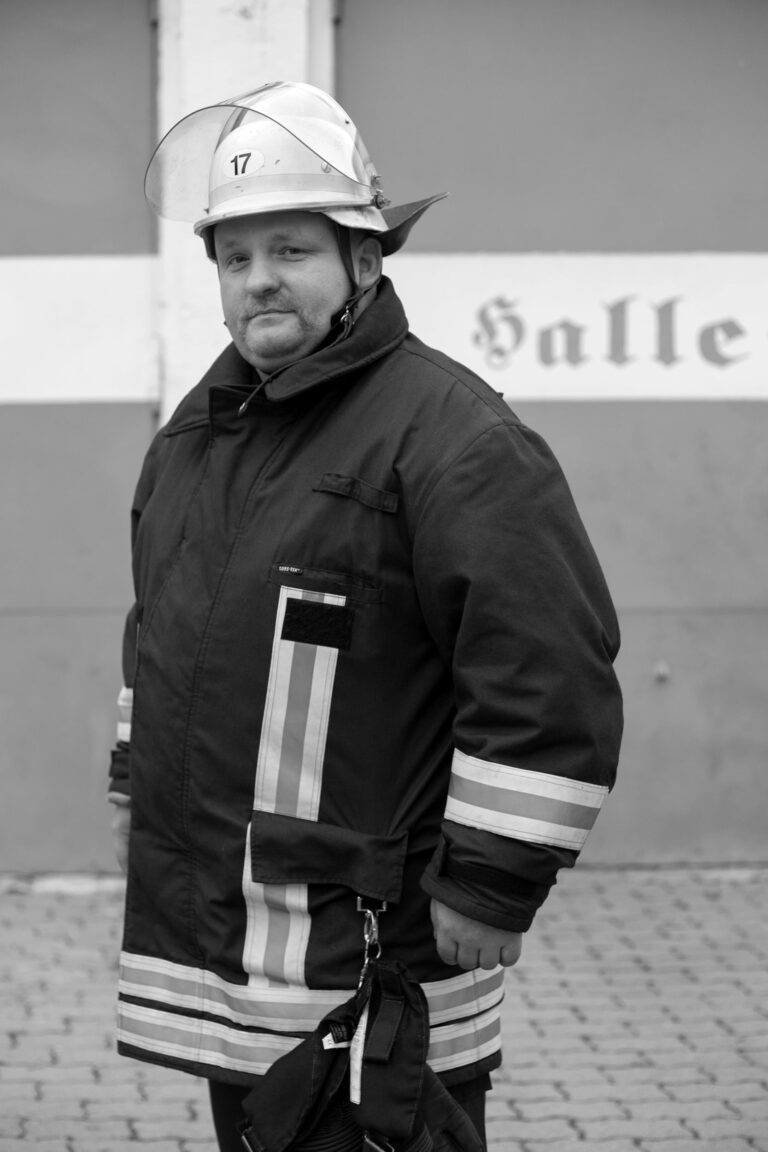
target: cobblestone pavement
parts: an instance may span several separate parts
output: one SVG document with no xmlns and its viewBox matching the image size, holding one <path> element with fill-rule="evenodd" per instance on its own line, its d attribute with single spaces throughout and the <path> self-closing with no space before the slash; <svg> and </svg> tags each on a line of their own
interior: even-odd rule
<svg viewBox="0 0 768 1152">
<path fill-rule="evenodd" d="M 494 1077 L 488 1128 L 491 1152 L 560 1152 L 577 1144 L 598 1152 L 683 1152 L 768 1150 L 768 868 L 583 870 L 563 876 L 527 937 L 520 964 L 508 974 L 504 1013 L 505 1065 Z M 141 1152 L 214 1152 L 204 1082 L 115 1056 L 112 1031 L 122 889 L 118 882 L 94 882 L 88 878 L 0 879 L 0 1152 Z"/>
</svg>

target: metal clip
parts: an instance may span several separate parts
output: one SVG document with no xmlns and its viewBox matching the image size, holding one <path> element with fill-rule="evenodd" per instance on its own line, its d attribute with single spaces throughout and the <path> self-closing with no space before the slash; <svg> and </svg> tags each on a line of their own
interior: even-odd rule
<svg viewBox="0 0 768 1152">
<path fill-rule="evenodd" d="M 378 918 L 381 913 L 387 910 L 387 902 L 383 901 L 376 907 L 368 907 L 363 904 L 363 898 L 357 896 L 357 910 L 364 914 L 363 936 L 364 940 L 364 960 L 357 989 L 361 987 L 371 961 L 379 959 L 382 953 L 382 948 L 379 938 L 379 929 Z"/>
</svg>

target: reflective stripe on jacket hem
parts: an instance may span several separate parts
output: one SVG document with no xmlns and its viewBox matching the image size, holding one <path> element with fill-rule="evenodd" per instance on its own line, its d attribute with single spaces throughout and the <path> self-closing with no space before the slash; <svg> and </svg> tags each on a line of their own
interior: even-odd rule
<svg viewBox="0 0 768 1152">
<path fill-rule="evenodd" d="M 291 1050 L 329 1011 L 353 993 L 271 985 L 238 985 L 204 970 L 125 952 L 121 959 L 118 1042 L 147 1053 L 147 1058 L 158 1057 L 250 1074 L 263 1074 L 276 1059 Z M 430 1009 L 431 1036 L 428 1060 L 434 1071 L 442 1072 L 472 1064 L 498 1051 L 501 1045 L 500 1007 L 503 996 L 503 967 L 489 971 L 475 970 L 441 981 L 422 984 Z"/>
</svg>

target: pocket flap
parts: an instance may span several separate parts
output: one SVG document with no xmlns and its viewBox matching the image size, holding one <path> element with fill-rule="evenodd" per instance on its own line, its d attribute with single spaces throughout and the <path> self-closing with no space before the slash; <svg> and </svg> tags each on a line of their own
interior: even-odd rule
<svg viewBox="0 0 768 1152">
<path fill-rule="evenodd" d="M 378 488 L 359 478 L 331 473 L 326 473 L 318 483 L 313 486 L 313 491 L 332 493 L 353 499 L 367 506 L 383 512 L 394 513 L 398 510 L 399 498 L 397 493 Z"/>
<path fill-rule="evenodd" d="M 251 827 L 251 874 L 254 882 L 283 884 L 292 883 L 341 884 L 358 895 L 396 903 L 401 897 L 403 870 L 406 856 L 408 836 L 406 831 L 394 836 L 376 836 L 332 825 L 261 811 L 253 811 Z"/>
</svg>

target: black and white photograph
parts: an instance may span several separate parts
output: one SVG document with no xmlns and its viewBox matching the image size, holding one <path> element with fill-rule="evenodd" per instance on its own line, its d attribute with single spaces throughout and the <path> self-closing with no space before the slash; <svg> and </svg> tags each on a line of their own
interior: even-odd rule
<svg viewBox="0 0 768 1152">
<path fill-rule="evenodd" d="M 0 1152 L 768 1152 L 768 0 L 0 0 Z"/>
</svg>

